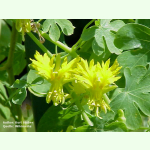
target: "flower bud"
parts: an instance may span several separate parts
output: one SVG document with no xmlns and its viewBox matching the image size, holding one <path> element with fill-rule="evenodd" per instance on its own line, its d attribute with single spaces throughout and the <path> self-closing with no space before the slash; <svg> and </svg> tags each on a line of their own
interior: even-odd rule
<svg viewBox="0 0 150 150">
<path fill-rule="evenodd" d="M 30 32 L 31 30 L 31 23 L 30 19 L 16 19 L 16 28 L 18 32 L 22 32 L 22 39 L 24 42 L 24 39 L 25 41 L 24 36 L 26 32 Z"/>
<path fill-rule="evenodd" d="M 117 121 L 119 121 L 125 123 L 126 121 L 126 119 L 124 115 L 124 111 L 121 109 L 119 109 L 118 112 L 118 116 Z"/>
</svg>

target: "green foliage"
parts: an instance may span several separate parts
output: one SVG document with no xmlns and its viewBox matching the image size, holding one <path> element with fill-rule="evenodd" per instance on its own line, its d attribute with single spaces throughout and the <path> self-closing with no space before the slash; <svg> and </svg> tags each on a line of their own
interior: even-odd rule
<svg viewBox="0 0 150 150">
<path fill-rule="evenodd" d="M 8 97 L 7 96 L 6 90 L 2 83 L 0 81 L 0 114 L 4 117 L 2 118 L 9 119 L 11 114 L 10 111 L 10 110 L 6 104 L 6 101 Z"/>
<path fill-rule="evenodd" d="M 60 37 L 60 33 L 61 35 L 60 31 L 59 27 L 60 27 L 62 32 L 66 35 L 70 35 L 73 34 L 74 28 L 72 24 L 69 20 L 63 19 L 48 19 L 44 21 L 43 26 L 43 32 L 49 32 L 49 34 L 50 38 L 54 41 L 58 41 Z"/>
<path fill-rule="evenodd" d="M 1 19 L 0 22 L 1 26 L 0 39 L 0 47 L 6 47 L 10 42 L 10 40 L 11 32 L 9 28 L 5 22 L 5 21 Z"/>
<path fill-rule="evenodd" d="M 10 42 L 10 38 L 11 32 L 9 28 L 4 20 L 0 19 L 0 61 L 4 60 L 6 57 L 6 50 L 5 50 L 9 43 Z"/>
<path fill-rule="evenodd" d="M 85 41 L 87 41 L 91 39 L 92 38 L 94 38 L 92 44 L 92 48 L 94 53 L 99 56 L 100 55 L 105 52 L 106 46 L 107 44 L 108 49 L 111 53 L 120 54 L 121 52 L 121 50 L 116 47 L 115 46 L 113 43 L 115 36 L 114 31 L 115 32 L 117 32 L 119 28 L 120 28 L 124 25 L 123 21 L 119 20 L 114 21 L 110 23 L 110 20 L 105 20 L 101 19 L 99 25 L 97 26 L 93 26 L 85 30 L 81 36 L 81 38 Z M 106 40 L 106 44 L 105 46 L 105 42 Z M 113 30 L 114 32 L 112 32 Z"/>
<path fill-rule="evenodd" d="M 78 110 L 73 107 L 72 107 L 68 110 L 63 109 L 61 106 L 51 106 L 46 112 L 41 119 L 38 125 L 37 131 L 40 132 L 65 132 L 67 130 L 68 126 L 73 124 L 73 122 L 72 117 L 77 115 L 79 113 Z"/>
<path fill-rule="evenodd" d="M 141 66 L 146 66 L 149 61 L 150 55 L 150 50 L 146 50 L 142 49 L 142 50 L 140 49 L 136 49 L 138 50 L 133 50 L 124 52 L 117 57 L 117 59 L 119 63 L 122 67 L 121 73 L 122 71 L 123 73 L 124 68 L 128 67 L 129 68 L 131 69 L 135 67 L 136 66 L 140 65 Z"/>
<path fill-rule="evenodd" d="M 117 47 L 124 50 L 139 48 L 149 49 L 150 30 L 150 28 L 147 27 L 143 25 L 139 24 L 135 24 L 131 23 L 132 24 L 127 24 L 120 29 L 118 31 L 115 38 L 114 42 Z"/>
<path fill-rule="evenodd" d="M 49 82 L 46 80 L 42 78 L 37 74 L 35 70 L 30 70 L 27 76 L 27 83 L 31 86 L 28 88 L 30 92 L 37 96 L 42 97 L 44 96 L 45 97 L 50 88 L 51 85 L 50 82 Z"/>
<path fill-rule="evenodd" d="M 9 119 L 11 114 L 10 109 L 8 107 L 1 104 L 0 105 L 0 113 L 2 116 L 3 117 L 6 119 Z"/>
<path fill-rule="evenodd" d="M 13 97 L 12 100 L 13 103 L 16 104 L 21 105 L 24 100 L 25 100 L 27 94 L 26 89 L 27 88 L 22 88 L 18 90 L 17 91 Z"/>
<path fill-rule="evenodd" d="M 26 66 L 27 62 L 26 64 L 25 53 L 25 49 L 23 45 L 19 43 L 17 43 L 15 47 L 14 58 L 12 64 L 13 62 L 13 71 L 14 75 L 19 75 L 23 70 Z M 2 48 L 2 53 L 4 57 L 8 57 L 8 52 L 10 48 L 10 44 L 8 44 L 8 46 L 4 48 Z"/>
<path fill-rule="evenodd" d="M 144 25 L 150 28 L 150 19 L 136 19 L 136 23 Z"/>
<path fill-rule="evenodd" d="M 22 72 L 26 65 L 25 52 L 25 47 L 21 44 L 17 43 L 16 46 L 15 53 L 14 54 L 14 58 L 13 65 L 14 75 L 18 75 Z"/>
<path fill-rule="evenodd" d="M 21 80 L 17 79 L 11 87 L 12 88 L 23 88 L 27 86 L 27 84 L 25 80 Z"/>
<path fill-rule="evenodd" d="M 115 92 L 112 98 L 111 107 L 115 112 L 119 109 L 123 109 L 125 112 L 126 121 L 128 128 L 133 129 L 137 129 L 141 126 L 142 122 L 141 116 L 139 110 L 137 109 L 140 109 L 145 115 L 149 116 L 150 114 L 150 99 L 149 101 L 150 93 L 149 95 L 150 89 L 150 84 L 149 86 L 150 80 L 150 73 L 145 67 L 141 66 L 137 66 L 130 70 L 129 68 L 125 68 L 124 71 L 124 75 L 126 80 L 126 84 L 125 88 L 121 89 L 118 88 Z"/>
</svg>

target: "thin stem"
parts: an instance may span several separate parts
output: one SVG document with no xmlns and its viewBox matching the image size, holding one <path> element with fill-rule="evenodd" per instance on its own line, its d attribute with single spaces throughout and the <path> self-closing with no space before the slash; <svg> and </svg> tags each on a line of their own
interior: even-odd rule
<svg viewBox="0 0 150 150">
<path fill-rule="evenodd" d="M 87 27 L 91 25 L 96 19 L 92 19 L 83 29 L 82 34 L 87 28 Z"/>
<path fill-rule="evenodd" d="M 41 19 L 37 21 L 37 23 L 41 22 L 43 19 Z"/>
<path fill-rule="evenodd" d="M 28 119 L 27 120 L 27 121 L 32 122 L 34 119 L 33 115 L 34 114 L 30 115 Z"/>
<path fill-rule="evenodd" d="M 55 41 L 51 40 L 49 36 L 45 33 L 41 33 L 42 36 L 49 41 L 54 44 L 61 48 L 63 50 L 70 54 L 71 56 L 75 58 L 76 56 L 77 58 L 77 53 L 73 51 L 72 50 L 71 48 L 65 45 L 59 41 Z"/>
<path fill-rule="evenodd" d="M 55 54 L 59 53 L 58 52 L 57 49 L 57 45 L 55 45 Z"/>
<path fill-rule="evenodd" d="M 51 59 L 53 55 L 41 42 L 40 44 L 40 42 L 31 32 L 26 33 L 30 36 L 30 37 L 41 49 L 44 53 L 48 53 L 47 54 Z"/>
<path fill-rule="evenodd" d="M 75 51 L 80 47 L 78 46 L 82 41 L 81 37 L 72 47 L 72 50 Z M 83 29 L 82 34 L 87 28 L 87 27 L 91 25 L 96 19 L 91 20 L 87 25 L 86 23 L 86 25 Z"/>
<path fill-rule="evenodd" d="M 70 55 L 68 54 L 65 55 L 60 58 L 63 59 L 68 56 Z"/>
<path fill-rule="evenodd" d="M 78 108 L 81 112 L 83 118 L 88 125 L 93 126 L 93 123 L 92 122 L 88 117 L 80 103 L 79 100 L 76 100 L 75 102 Z"/>
<path fill-rule="evenodd" d="M 85 112 L 85 111 L 81 104 L 79 100 L 80 99 L 76 97 L 78 96 L 73 92 L 71 95 L 75 101 L 75 103 L 80 111 L 84 120 L 87 124 L 88 125 L 93 126 L 93 123 L 89 118 Z"/>
<path fill-rule="evenodd" d="M 6 69 L 8 73 L 9 81 L 10 85 L 12 85 L 13 84 L 15 80 L 13 72 L 13 68 L 12 64 L 14 56 L 15 46 L 17 38 L 17 32 L 15 28 L 15 23 L 13 23 L 12 30 L 11 40 L 10 44 L 10 48 L 8 56 L 7 62 L 5 66 L 5 70 Z M 19 105 L 15 105 L 15 104 L 11 102 L 11 111 L 13 116 L 15 120 L 16 121 L 23 122 L 24 119 L 22 114 L 21 107 Z M 17 128 L 15 129 L 19 132 L 25 132 L 27 131 L 25 127 L 21 127 L 23 128 Z M 14 89 L 11 89 L 11 93 L 15 92 L 14 91 Z"/>
</svg>

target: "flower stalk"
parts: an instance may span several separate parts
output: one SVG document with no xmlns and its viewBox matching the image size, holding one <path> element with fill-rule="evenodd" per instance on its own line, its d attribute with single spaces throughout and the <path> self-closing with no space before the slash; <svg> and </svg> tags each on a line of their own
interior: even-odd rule
<svg viewBox="0 0 150 150">
<path fill-rule="evenodd" d="M 70 54 L 73 58 L 76 58 L 78 56 L 76 52 L 71 49 L 71 48 L 66 45 L 65 45 L 59 41 L 54 41 L 50 39 L 49 35 L 43 32 L 41 32 L 41 35 L 46 39 L 52 43 L 56 45 L 66 52 Z"/>
<path fill-rule="evenodd" d="M 29 32 L 27 33 L 30 37 L 41 49 L 44 53 L 48 53 L 47 54 L 51 59 L 53 55 L 41 42 L 40 44 L 39 40 L 32 34 L 34 33 Z"/>
</svg>

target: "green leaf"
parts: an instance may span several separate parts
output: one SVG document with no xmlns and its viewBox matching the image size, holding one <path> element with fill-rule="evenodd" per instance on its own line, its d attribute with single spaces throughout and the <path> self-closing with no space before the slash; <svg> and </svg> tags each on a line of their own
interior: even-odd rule
<svg viewBox="0 0 150 150">
<path fill-rule="evenodd" d="M 77 107 L 75 104 L 74 106 L 70 106 L 72 107 L 65 109 L 67 110 L 64 110 L 62 119 L 70 119 L 70 118 L 79 114 L 81 113 L 79 112 Z"/>
<path fill-rule="evenodd" d="M 3 117 L 5 119 L 9 119 L 11 114 L 10 109 L 8 107 L 4 106 L 1 104 L 0 105 L 0 113 Z"/>
<path fill-rule="evenodd" d="M 89 125 L 85 125 L 83 126 L 78 127 L 73 131 L 76 132 L 88 132 L 90 127 Z"/>
<path fill-rule="evenodd" d="M 93 38 L 94 38 L 93 41 L 92 45 L 93 51 L 97 56 L 101 55 L 105 50 L 107 45 L 109 51 L 112 53 L 119 54 L 121 53 L 121 50 L 116 47 L 115 46 L 113 42 L 115 37 L 115 36 L 114 32 L 118 31 L 123 25 L 124 27 L 124 22 L 120 20 L 117 20 L 110 23 L 110 19 L 102 20 L 104 19 L 100 20 L 100 26 L 93 26 L 85 30 L 81 36 L 81 38 L 85 41 L 87 41 Z M 106 46 L 105 44 L 106 42 Z"/>
<path fill-rule="evenodd" d="M 14 75 L 18 75 L 22 72 L 26 65 L 25 52 L 25 47 L 21 44 L 17 43 L 15 49 L 14 58 L 13 65 Z"/>
<path fill-rule="evenodd" d="M 25 53 L 25 48 L 22 44 L 18 43 L 17 43 L 15 47 L 14 58 L 12 64 L 13 62 L 13 67 L 14 75 L 19 75 L 23 70 L 25 68 L 27 63 L 26 64 Z M 10 48 L 10 43 L 8 46 L 4 48 L 0 48 L 0 53 L 5 57 L 1 57 L 0 55 L 0 59 L 4 60 L 3 59 L 3 58 L 8 57 L 8 53 Z"/>
<path fill-rule="evenodd" d="M 58 41 L 60 36 L 60 31 L 58 27 L 54 22 L 51 26 L 51 27 L 49 31 L 50 35 L 49 33 L 50 38 L 54 41 Z"/>
<path fill-rule="evenodd" d="M 114 43 L 117 47 L 123 49 L 123 50 L 127 50 L 131 49 L 140 48 L 149 49 L 150 43 L 150 28 L 147 27 L 143 25 L 131 23 L 129 24 L 127 24 L 118 30 L 118 31 L 115 38 Z"/>
<path fill-rule="evenodd" d="M 33 84 L 39 85 L 43 84 L 44 80 L 42 77 L 39 77 L 37 78 L 30 84 L 35 85 Z"/>
<path fill-rule="evenodd" d="M 91 120 L 93 122 L 94 126 L 84 125 L 82 127 L 80 123 L 80 126 L 77 127 L 73 130 L 76 132 L 102 132 L 106 130 L 109 130 L 107 129 L 104 130 L 104 128 L 105 124 L 109 124 L 107 122 L 111 121 L 109 120 L 114 120 L 114 112 L 112 111 L 110 111 L 105 114 L 104 112 L 99 113 L 101 114 L 99 115 L 104 119 L 101 119 L 97 117 L 90 114 L 90 116 L 87 112 L 87 114 Z"/>
<path fill-rule="evenodd" d="M 93 116 L 91 119 L 94 124 L 94 126 L 85 125 L 77 127 L 74 131 L 77 132 L 101 132 L 105 130 L 103 130 L 104 126 L 104 122 L 105 124 L 104 120 L 101 119 L 97 117 Z"/>
<path fill-rule="evenodd" d="M 69 35 L 73 34 L 74 30 L 74 27 L 70 21 L 66 19 L 46 19 L 43 24 L 43 32 L 49 32 L 49 34 L 50 38 L 54 41 L 58 41 L 60 37 L 60 32 L 59 27 L 60 27 L 62 31 L 65 35 Z"/>
<path fill-rule="evenodd" d="M 98 62 L 102 63 L 102 61 L 105 61 L 110 57 L 111 53 L 109 51 L 107 45 L 105 48 L 105 53 L 103 53 L 99 56 L 97 55 L 93 52 L 92 52 L 90 57 L 89 60 L 90 62 L 91 58 L 92 60 L 93 58 L 95 63 Z M 105 43 L 105 45 L 106 45 L 106 44 Z"/>
<path fill-rule="evenodd" d="M 102 27 L 106 27 L 111 23 L 109 22 L 113 19 L 100 19 L 100 24 Z"/>
<path fill-rule="evenodd" d="M 112 109 L 113 110 L 117 113 L 118 109 L 123 109 L 125 113 L 126 123 L 128 128 L 131 129 L 137 129 L 141 126 L 142 122 L 141 116 L 139 110 L 137 109 L 140 109 L 145 115 L 149 116 L 150 114 L 150 98 L 149 100 L 150 94 L 149 95 L 150 89 L 150 71 L 145 68 L 146 67 L 140 66 L 136 66 L 130 70 L 129 68 L 125 68 L 124 71 L 124 75 L 126 80 L 126 84 L 125 88 L 120 88 L 116 89 L 113 95 L 112 100 L 110 104 Z"/>
<path fill-rule="evenodd" d="M 6 57 L 8 53 L 6 50 L 6 48 L 10 42 L 11 32 L 8 26 L 5 22 L 4 20 L 0 19 L 0 61 L 3 61 Z"/>
<path fill-rule="evenodd" d="M 1 25 L 0 39 L 0 47 L 6 47 L 10 42 L 11 32 L 9 28 L 5 22 L 4 20 L 0 19 L 0 25 L 1 23 L 0 27 Z"/>
<path fill-rule="evenodd" d="M 5 22 L 11 26 L 12 28 L 13 20 L 14 19 L 5 19 Z"/>
<path fill-rule="evenodd" d="M 22 88 L 20 89 L 19 89 L 17 93 L 16 93 L 14 97 L 13 95 L 12 102 L 15 104 L 22 105 L 22 103 L 25 99 L 27 95 L 26 88 Z"/>
<path fill-rule="evenodd" d="M 21 80 L 17 79 L 11 87 L 12 88 L 23 88 L 27 86 L 27 84 L 25 80 Z"/>
<path fill-rule="evenodd" d="M 122 130 L 127 132 L 128 130 L 128 129 L 124 123 L 122 122 L 113 122 L 105 126 L 105 130 L 113 130 L 113 131 L 118 128 L 122 129 Z"/>
<path fill-rule="evenodd" d="M 5 101 L 8 97 L 5 89 L 2 83 L 0 81 L 0 102 Z"/>
<path fill-rule="evenodd" d="M 112 120 L 111 123 L 106 123 L 105 128 L 105 130 L 109 130 L 118 131 L 123 130 L 124 131 L 128 131 L 128 128 L 126 126 L 126 119 L 124 115 L 124 113 L 122 109 L 119 109 L 117 115 L 115 117 L 115 121 L 114 119 L 112 123 Z"/>
<path fill-rule="evenodd" d="M 45 96 L 49 90 L 51 85 L 50 82 L 46 81 L 48 80 L 42 79 L 40 75 L 38 75 L 36 70 L 30 70 L 27 76 L 27 83 L 29 83 L 31 85 L 29 89 L 31 93 L 32 92 L 35 96 L 36 95 L 37 97 L 38 93 L 40 97 L 43 96 Z M 34 83 L 34 87 L 33 85 Z"/>
<path fill-rule="evenodd" d="M 150 28 L 150 19 L 136 19 L 136 23 L 144 25 Z"/>
<path fill-rule="evenodd" d="M 0 81 L 0 113 L 3 117 L 5 119 L 9 119 L 10 118 L 10 114 L 11 114 L 10 110 L 6 105 L 6 101 L 8 98 L 6 91 L 2 83 Z"/>
<path fill-rule="evenodd" d="M 51 106 L 42 117 L 38 125 L 37 131 L 40 132 L 64 132 L 66 131 L 68 126 L 71 125 L 72 125 L 72 117 L 74 116 L 76 115 L 76 110 L 75 113 L 73 116 L 71 115 L 70 116 L 70 112 L 71 114 L 73 113 L 73 110 L 68 112 L 69 113 L 68 116 L 66 116 L 67 114 L 63 111 L 65 111 L 60 105 L 58 106 Z"/>
<path fill-rule="evenodd" d="M 103 40 L 103 39 L 102 37 L 99 41 L 99 42 L 98 44 L 96 40 L 93 41 L 92 46 L 93 52 L 98 56 L 99 56 L 104 52 L 105 46 Z"/>
<path fill-rule="evenodd" d="M 123 73 L 124 68 L 128 67 L 129 68 L 131 69 L 138 65 L 145 66 L 146 66 L 149 61 L 150 63 L 150 50 L 146 50 L 142 49 L 143 50 L 139 49 L 136 49 L 138 50 L 134 50 L 126 51 L 119 55 L 117 58 L 119 65 L 122 66 L 121 72 Z"/>
</svg>

